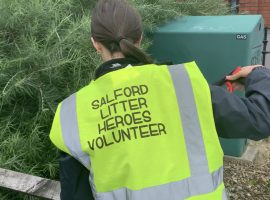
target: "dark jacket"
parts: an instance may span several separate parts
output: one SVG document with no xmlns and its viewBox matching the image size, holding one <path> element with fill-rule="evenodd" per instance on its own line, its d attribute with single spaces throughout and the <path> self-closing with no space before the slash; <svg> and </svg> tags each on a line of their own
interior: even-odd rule
<svg viewBox="0 0 270 200">
<path fill-rule="evenodd" d="M 246 79 L 245 88 L 246 86 L 246 97 L 240 97 L 234 94 L 231 94 L 221 87 L 210 85 L 214 117 L 217 131 L 219 136 L 225 138 L 248 138 L 254 140 L 259 140 L 268 137 L 270 134 L 270 70 L 266 68 L 260 67 L 252 71 L 250 75 Z M 60 159 L 60 168 L 61 194 L 61 199 L 66 200 L 94 200 L 88 180 L 89 175 L 89 171 L 77 161 L 73 158 L 65 153 L 61 152 Z M 139 63 L 131 59 L 115 59 L 101 65 L 96 71 L 95 78 L 98 78 L 106 73 L 126 67 L 129 63 L 134 66 Z"/>
</svg>

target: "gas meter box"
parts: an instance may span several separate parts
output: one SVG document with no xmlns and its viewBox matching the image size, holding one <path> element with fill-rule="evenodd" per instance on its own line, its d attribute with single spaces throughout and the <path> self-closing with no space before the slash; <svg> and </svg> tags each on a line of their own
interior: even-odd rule
<svg viewBox="0 0 270 200">
<path fill-rule="evenodd" d="M 261 64 L 262 60 L 262 55 L 264 31 L 264 23 L 261 15 L 231 15 L 229 16 L 191 16 L 181 17 L 158 28 L 156 32 L 152 35 L 153 43 L 149 50 L 150 54 L 159 62 L 172 61 L 174 64 L 195 61 L 210 84 L 219 80 L 229 73 L 238 66 L 243 66 L 255 64 Z M 233 156 L 241 156 L 246 147 L 247 139 L 225 139 L 219 138 L 225 154 Z M 244 96 L 244 93 L 237 94 Z"/>
</svg>

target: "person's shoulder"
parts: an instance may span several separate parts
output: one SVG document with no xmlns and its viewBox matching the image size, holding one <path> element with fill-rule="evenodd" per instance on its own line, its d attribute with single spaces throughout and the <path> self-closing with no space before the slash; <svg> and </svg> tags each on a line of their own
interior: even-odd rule
<svg viewBox="0 0 270 200">
<path fill-rule="evenodd" d="M 88 92 L 90 84 L 89 84 L 85 86 L 84 86 L 77 91 L 73 93 L 67 97 L 63 100 L 62 100 L 61 104 L 64 105 L 69 104 L 73 102 L 75 103 L 76 101 L 77 96 L 82 94 Z"/>
</svg>

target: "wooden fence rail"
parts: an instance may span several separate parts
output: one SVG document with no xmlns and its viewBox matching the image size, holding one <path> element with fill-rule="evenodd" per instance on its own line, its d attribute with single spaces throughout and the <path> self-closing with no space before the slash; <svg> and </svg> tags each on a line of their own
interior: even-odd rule
<svg viewBox="0 0 270 200">
<path fill-rule="evenodd" d="M 3 188 L 23 193 L 45 199 L 56 200 L 60 200 L 60 183 L 57 181 L 52 180 L 39 177 L 21 173 L 13 171 L 0 168 L 0 188 Z"/>
</svg>

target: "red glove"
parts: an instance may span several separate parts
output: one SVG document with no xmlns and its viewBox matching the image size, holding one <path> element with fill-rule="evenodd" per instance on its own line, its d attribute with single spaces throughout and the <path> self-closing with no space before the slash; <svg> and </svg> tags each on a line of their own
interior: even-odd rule
<svg viewBox="0 0 270 200">
<path fill-rule="evenodd" d="M 227 90 L 232 93 L 234 90 L 233 89 L 232 82 L 228 81 L 225 81 L 226 87 L 227 85 Z M 238 67 L 234 69 L 231 73 L 231 75 L 237 74 L 241 69 L 241 68 L 239 65 Z"/>
</svg>

